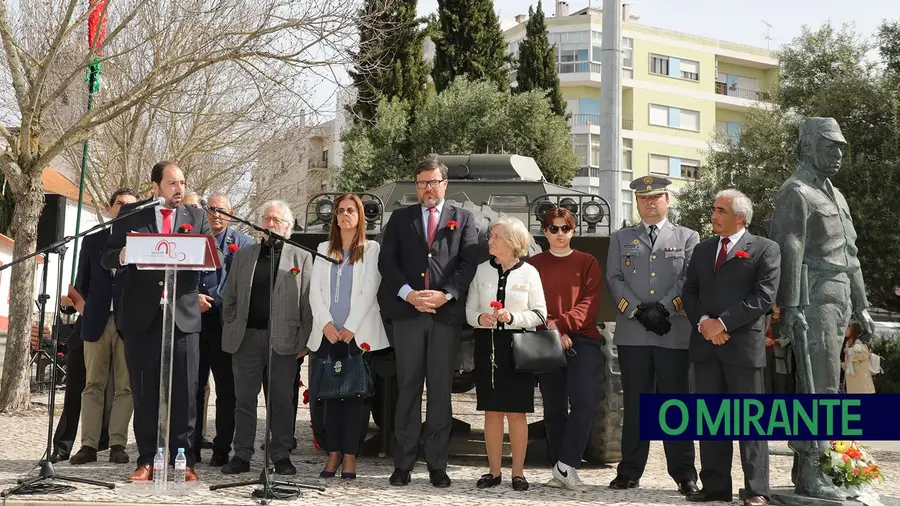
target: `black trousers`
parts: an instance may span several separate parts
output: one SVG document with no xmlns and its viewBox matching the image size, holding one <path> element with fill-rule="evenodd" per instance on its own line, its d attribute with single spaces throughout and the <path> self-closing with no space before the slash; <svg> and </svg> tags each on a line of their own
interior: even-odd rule
<svg viewBox="0 0 900 506">
<path fill-rule="evenodd" d="M 598 376 L 602 358 L 602 350 L 599 340 L 589 338 L 574 334 L 570 334 L 573 345 L 567 356 L 568 367 L 555 373 L 538 376 L 543 403 L 545 428 L 552 462 L 561 462 L 576 468 L 580 468 L 589 437 L 596 408 L 599 388 Z"/>
<path fill-rule="evenodd" d="M 297 422 L 297 417 L 300 401 L 300 393 L 301 369 L 305 358 L 302 357 L 297 359 L 297 373 L 294 382 L 292 397 L 292 403 L 294 408 L 293 417 L 293 440 L 292 449 L 297 448 L 296 430 Z M 264 371 L 263 376 L 263 389 L 264 397 L 268 402 L 268 380 L 267 371 Z"/>
<path fill-rule="evenodd" d="M 133 425 L 138 451 L 137 465 L 152 465 L 157 449 L 162 331 L 162 312 L 160 308 L 151 326 L 143 332 L 124 333 L 126 357 L 131 380 L 134 409 Z M 184 448 L 188 468 L 195 466 L 195 454 L 193 450 L 194 432 L 196 428 L 197 410 L 196 400 L 197 374 L 199 367 L 199 337 L 197 333 L 187 334 L 180 331 L 176 323 L 173 350 L 169 444 L 170 463 L 174 463 L 178 448 Z"/>
<path fill-rule="evenodd" d="M 622 380 L 624 401 L 624 413 L 622 443 L 622 459 L 618 464 L 617 475 L 632 480 L 637 480 L 642 476 L 648 459 L 650 442 L 640 439 L 640 394 L 690 394 L 689 379 L 690 363 L 688 350 L 671 349 L 654 346 L 635 346 L 617 345 Z M 697 481 L 697 472 L 694 464 L 695 458 L 694 445 L 692 441 L 663 441 L 668 473 L 677 483 L 689 479 Z"/>
<path fill-rule="evenodd" d="M 232 363 L 232 354 L 222 351 L 222 324 L 220 308 L 214 306 L 202 315 L 202 329 L 199 335 L 199 362 L 198 385 L 196 401 L 198 419 L 204 413 L 205 403 L 205 389 L 209 381 L 210 370 L 215 380 L 216 398 L 215 424 L 216 434 L 213 440 L 213 452 L 226 454 L 230 452 L 235 430 L 235 390 Z M 194 447 L 195 454 L 200 454 L 202 435 L 202 420 L 198 420 L 195 428 Z"/>
<path fill-rule="evenodd" d="M 714 352 L 709 357 L 694 363 L 694 371 L 696 382 L 695 391 L 699 394 L 756 394 L 765 392 L 764 368 L 741 367 L 722 363 Z M 704 489 L 712 492 L 733 493 L 731 473 L 733 452 L 733 441 L 700 441 L 701 479 Z M 739 441 L 740 457 L 744 475 L 744 488 L 748 497 L 757 495 L 769 498 L 769 466 L 768 443 L 764 441 Z"/>
<path fill-rule="evenodd" d="M 366 411 L 365 399 L 359 398 L 352 398 L 348 399 L 328 399 L 323 401 L 324 409 L 323 423 L 325 435 L 324 449 L 329 452 L 338 452 L 344 455 L 358 455 L 362 435 L 363 425 L 368 421 L 368 411 Z M 323 337 L 321 345 L 314 355 L 316 359 L 312 361 L 311 367 L 317 367 L 320 359 L 324 360 L 327 355 L 332 354 L 336 357 L 346 356 L 349 352 L 357 356 L 361 350 L 356 346 L 355 341 L 349 345 L 343 342 L 332 344 Z"/>
<path fill-rule="evenodd" d="M 86 372 L 84 359 L 83 346 L 73 349 L 69 349 L 66 361 L 66 386 L 63 403 L 63 408 L 53 438 L 53 451 L 61 455 L 69 455 L 73 448 L 80 420 L 81 408 L 81 396 L 86 384 Z M 98 450 L 108 449 L 109 437 L 108 428 L 114 393 L 114 381 L 108 381 L 105 397 L 103 421 Z"/>
</svg>

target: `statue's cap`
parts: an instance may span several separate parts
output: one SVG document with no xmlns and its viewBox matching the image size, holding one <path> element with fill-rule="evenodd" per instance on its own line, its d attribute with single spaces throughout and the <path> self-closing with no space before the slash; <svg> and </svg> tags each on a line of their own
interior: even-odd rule
<svg viewBox="0 0 900 506">
<path fill-rule="evenodd" d="M 800 127 L 800 137 L 815 135 L 820 135 L 830 140 L 845 144 L 847 144 L 838 124 L 834 118 L 812 117 L 806 119 Z"/>
<path fill-rule="evenodd" d="M 636 179 L 631 182 L 630 187 L 637 195 L 651 195 L 664 194 L 668 192 L 667 188 L 672 182 L 669 178 L 653 175 L 647 175 Z"/>
</svg>

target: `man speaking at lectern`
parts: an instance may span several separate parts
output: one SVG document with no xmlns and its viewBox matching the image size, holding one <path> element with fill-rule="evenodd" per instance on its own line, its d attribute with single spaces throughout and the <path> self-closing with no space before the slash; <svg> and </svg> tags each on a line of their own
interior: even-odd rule
<svg viewBox="0 0 900 506">
<path fill-rule="evenodd" d="M 204 210 L 181 204 L 185 193 L 185 175 L 174 162 L 160 161 L 152 168 L 151 179 L 154 198 L 164 197 L 165 204 L 146 208 L 114 224 L 102 258 L 103 268 L 124 270 L 117 326 L 123 335 L 134 404 L 133 428 L 138 449 L 137 470 L 128 477 L 130 481 L 152 480 L 152 465 L 157 449 L 157 425 L 159 413 L 160 370 L 162 342 L 164 270 L 139 270 L 135 265 L 124 265 L 126 233 L 187 233 L 211 235 L 211 228 Z M 199 274 L 195 271 L 182 271 L 177 274 L 174 314 L 175 329 L 173 351 L 169 448 L 170 464 L 174 463 L 178 448 L 184 448 L 187 461 L 186 481 L 198 480 L 194 472 L 195 454 L 192 448 L 193 434 L 196 429 L 196 396 L 199 362 L 199 333 L 201 329 L 201 313 L 209 308 L 209 304 L 202 304 L 198 289 Z M 123 206 L 119 214 L 129 213 L 137 204 Z"/>
</svg>

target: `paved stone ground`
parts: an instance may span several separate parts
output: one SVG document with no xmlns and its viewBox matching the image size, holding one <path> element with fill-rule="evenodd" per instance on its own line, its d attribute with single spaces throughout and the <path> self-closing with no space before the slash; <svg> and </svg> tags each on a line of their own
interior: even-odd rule
<svg viewBox="0 0 900 506">
<path fill-rule="evenodd" d="M 509 461 L 504 462 L 504 485 L 484 492 L 475 488 L 475 482 L 487 469 L 480 436 L 475 434 L 467 441 L 454 441 L 451 462 L 448 472 L 454 484 L 450 489 L 435 489 L 429 485 L 424 463 L 417 464 L 410 487 L 391 488 L 386 481 L 394 468 L 389 458 L 361 458 L 358 464 L 359 478 L 350 484 L 336 480 L 320 481 L 317 475 L 324 465 L 325 455 L 314 449 L 309 423 L 309 410 L 303 405 L 299 410 L 297 426 L 298 447 L 291 456 L 299 472 L 293 478 L 298 482 L 326 486 L 325 492 L 306 490 L 300 498 L 279 503 L 302 504 L 310 500 L 317 505 L 338 504 L 387 504 L 418 505 L 437 500 L 444 504 L 470 506 L 484 504 L 530 504 L 563 503 L 567 504 L 652 505 L 687 504 L 667 475 L 662 444 L 652 442 L 650 461 L 639 488 L 628 491 L 611 491 L 605 487 L 615 475 L 615 466 L 586 466 L 579 474 L 593 489 L 580 494 L 541 486 L 551 477 L 549 466 L 526 466 L 526 476 L 532 485 L 531 490 L 521 493 L 512 491 L 509 484 Z M 216 505 L 251 504 L 258 502 L 250 496 L 255 486 L 209 491 L 209 485 L 236 481 L 234 476 L 226 476 L 204 463 L 198 464 L 196 470 L 201 480 L 200 485 L 187 488 L 182 496 L 155 496 L 148 489 L 125 483 L 125 478 L 134 468 L 133 464 L 117 465 L 107 462 L 107 452 L 101 452 L 98 462 L 82 466 L 73 466 L 66 462 L 55 465 L 57 472 L 72 476 L 106 480 L 116 484 L 114 491 L 78 483 L 76 490 L 61 494 L 25 496 L 18 495 L 8 499 L 8 504 L 116 504 L 129 503 L 161 505 L 190 503 Z M 0 416 L 0 489 L 5 490 L 15 485 L 17 478 L 35 474 L 34 464 L 41 459 L 45 447 L 47 424 L 46 409 L 37 408 L 34 412 L 18 416 Z M 874 450 L 889 480 L 878 492 L 900 497 L 900 449 Z M 475 412 L 474 392 L 454 396 L 454 408 L 458 417 L 477 427 L 481 426 L 481 415 Z M 771 486 L 790 486 L 790 457 L 773 455 L 771 459 Z M 737 505 L 737 489 L 743 483 L 738 450 L 735 444 L 733 471 L 735 501 Z M 262 466 L 262 451 L 254 456 L 251 473 L 238 475 L 238 479 L 255 479 Z M 262 442 L 265 412 L 263 400 L 260 396 L 257 445 Z M 537 412 L 528 421 L 540 419 L 540 396 L 536 395 Z M 133 460 L 136 450 L 132 437 L 127 449 Z M 209 459 L 212 451 L 204 450 L 204 461 Z M 209 413 L 210 422 L 215 416 L 214 406 Z M 61 403 L 62 390 L 57 397 Z"/>
</svg>

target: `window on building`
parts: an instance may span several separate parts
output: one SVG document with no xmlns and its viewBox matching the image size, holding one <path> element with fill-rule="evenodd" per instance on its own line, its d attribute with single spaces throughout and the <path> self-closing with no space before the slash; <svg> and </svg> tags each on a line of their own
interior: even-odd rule
<svg viewBox="0 0 900 506">
<path fill-rule="evenodd" d="M 592 62 L 601 63 L 602 57 L 602 32 L 598 31 L 591 31 L 592 46 L 591 59 Z"/>
<path fill-rule="evenodd" d="M 591 135 L 591 166 L 599 167 L 600 163 L 600 135 Z"/>
<path fill-rule="evenodd" d="M 672 178 L 695 179 L 699 177 L 700 164 L 699 160 L 687 159 L 676 157 L 657 154 L 650 154 L 650 173 L 664 176 Z"/>
<path fill-rule="evenodd" d="M 650 173 L 659 175 L 668 176 L 669 174 L 669 157 L 662 155 L 650 154 L 650 163 L 649 165 Z"/>
<path fill-rule="evenodd" d="M 623 148 L 621 164 L 621 181 L 629 183 L 634 179 L 633 174 L 633 143 L 632 139 L 623 139 Z"/>
<path fill-rule="evenodd" d="M 650 54 L 650 73 L 658 75 L 680 78 L 696 81 L 699 81 L 699 61 L 689 60 L 664 55 Z"/>
<path fill-rule="evenodd" d="M 599 167 L 592 167 L 584 166 L 576 170 L 576 177 L 586 177 L 599 178 Z"/>
<path fill-rule="evenodd" d="M 684 109 L 656 104 L 650 104 L 649 121 L 650 125 L 663 126 L 687 130 L 696 131 L 700 131 L 700 116 L 699 111 Z"/>
<path fill-rule="evenodd" d="M 326 168 L 328 168 L 328 157 L 329 151 L 328 149 L 324 149 L 322 153 L 321 166 L 321 167 Z"/>
<path fill-rule="evenodd" d="M 573 134 L 573 143 L 576 154 L 578 158 L 578 162 L 579 166 L 588 166 L 588 154 L 589 134 Z"/>
<path fill-rule="evenodd" d="M 718 139 L 723 140 L 728 143 L 735 144 L 739 143 L 742 127 L 741 123 L 737 122 L 723 121 L 716 121 L 716 132 Z"/>
<path fill-rule="evenodd" d="M 629 37 L 623 37 L 622 41 L 623 59 L 623 67 L 627 69 L 633 69 L 634 57 L 633 43 L 633 39 Z"/>
<path fill-rule="evenodd" d="M 631 223 L 633 218 L 633 190 L 622 190 L 621 204 L 622 206 L 622 213 L 621 218 L 627 222 Z"/>
</svg>

